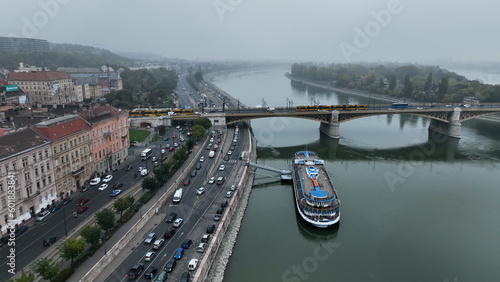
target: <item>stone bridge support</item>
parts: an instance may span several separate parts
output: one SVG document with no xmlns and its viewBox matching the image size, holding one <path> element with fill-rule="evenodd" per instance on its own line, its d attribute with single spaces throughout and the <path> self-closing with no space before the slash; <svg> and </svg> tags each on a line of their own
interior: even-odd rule
<svg viewBox="0 0 500 282">
<path fill-rule="evenodd" d="M 441 133 L 450 137 L 461 139 L 461 130 L 460 115 L 461 109 L 458 107 L 456 107 L 448 119 L 449 123 L 434 119 L 431 119 L 429 126 L 429 130 Z"/>
<path fill-rule="evenodd" d="M 338 121 L 339 113 L 339 111 L 332 111 L 332 112 L 329 123 L 320 123 L 320 131 L 322 132 L 331 138 L 338 139 L 340 138 L 340 134 L 339 129 L 340 125 Z"/>
</svg>

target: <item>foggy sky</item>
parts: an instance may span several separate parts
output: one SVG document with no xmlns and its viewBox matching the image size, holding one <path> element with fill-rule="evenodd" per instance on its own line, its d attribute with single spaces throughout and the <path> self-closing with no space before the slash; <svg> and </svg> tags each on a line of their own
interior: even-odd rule
<svg viewBox="0 0 500 282">
<path fill-rule="evenodd" d="M 114 0 L 64 0 L 8 1 L 4 0 L 0 35 L 46 39 L 50 42 L 87 45 L 117 51 L 156 53 L 166 57 L 193 60 L 225 60 L 229 59 L 256 60 L 277 60 L 325 62 L 387 61 L 431 63 L 438 59 L 447 58 L 459 61 L 500 61 L 498 28 L 500 24 L 500 2 L 491 0 L 476 1 L 428 0 L 353 0 L 349 1 L 327 0 L 306 1 L 302 0 L 153 0 L 134 1 Z"/>
</svg>

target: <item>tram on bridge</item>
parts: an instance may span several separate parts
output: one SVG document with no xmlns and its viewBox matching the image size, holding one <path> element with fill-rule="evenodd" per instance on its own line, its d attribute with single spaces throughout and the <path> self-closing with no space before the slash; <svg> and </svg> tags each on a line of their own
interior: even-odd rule
<svg viewBox="0 0 500 282">
<path fill-rule="evenodd" d="M 151 117 L 159 116 L 174 115 L 193 115 L 195 114 L 193 110 L 191 109 L 135 109 L 130 111 L 129 112 L 129 116 L 132 117 L 146 117 L 144 116 Z"/>
<path fill-rule="evenodd" d="M 298 106 L 296 107 L 296 111 L 322 111 L 343 110 L 366 110 L 368 109 L 368 105 L 364 104 L 359 104 L 355 105 L 325 105 L 305 106 Z"/>
</svg>

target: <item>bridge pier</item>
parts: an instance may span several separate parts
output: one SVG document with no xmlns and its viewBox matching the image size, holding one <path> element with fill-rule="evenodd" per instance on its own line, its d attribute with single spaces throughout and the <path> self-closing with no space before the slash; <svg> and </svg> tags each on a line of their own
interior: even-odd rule
<svg viewBox="0 0 500 282">
<path fill-rule="evenodd" d="M 332 111 L 331 118 L 329 123 L 320 123 L 320 131 L 327 135 L 329 137 L 334 139 L 338 139 L 340 138 L 340 134 L 339 130 L 340 124 L 338 121 L 339 111 Z"/>
<path fill-rule="evenodd" d="M 460 114 L 461 110 L 459 107 L 455 107 L 453 112 L 451 116 L 449 118 L 449 122 L 444 122 L 440 120 L 432 119 L 429 125 L 429 130 L 430 130 L 441 133 L 450 137 L 456 138 L 459 139 L 461 138 L 461 131 Z"/>
</svg>

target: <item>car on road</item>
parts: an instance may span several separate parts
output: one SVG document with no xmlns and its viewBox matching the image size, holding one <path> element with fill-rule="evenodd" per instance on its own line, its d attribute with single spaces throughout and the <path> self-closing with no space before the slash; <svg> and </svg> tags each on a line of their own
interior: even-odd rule
<svg viewBox="0 0 500 282">
<path fill-rule="evenodd" d="M 221 215 L 219 214 L 214 215 L 214 219 L 213 217 L 214 221 L 219 221 L 221 219 Z"/>
<path fill-rule="evenodd" d="M 152 233 L 150 233 L 147 237 L 144 242 L 146 244 L 151 244 L 156 237 L 156 235 L 153 231 Z"/>
<path fill-rule="evenodd" d="M 198 162 L 195 168 L 196 170 L 200 170 L 201 168 L 201 164 L 199 163 Z"/>
<path fill-rule="evenodd" d="M 130 171 L 133 167 L 133 166 L 129 164 L 125 169 L 126 171 Z"/>
<path fill-rule="evenodd" d="M 153 279 L 156 274 L 158 270 L 156 267 L 152 266 L 150 266 L 146 271 L 144 274 L 144 277 L 147 279 Z"/>
<path fill-rule="evenodd" d="M 183 219 L 181 218 L 177 218 L 173 224 L 172 226 L 176 228 L 181 227 L 179 226 L 183 223 Z"/>
<path fill-rule="evenodd" d="M 43 220 L 50 215 L 50 211 L 45 211 L 41 213 L 37 216 L 36 221 L 41 221 Z"/>
<path fill-rule="evenodd" d="M 174 259 L 179 260 L 181 259 L 184 253 L 184 249 L 182 248 L 178 248 L 174 255 Z"/>
<path fill-rule="evenodd" d="M 227 153 L 227 155 L 232 155 L 232 151 L 230 149 Z"/>
<path fill-rule="evenodd" d="M 19 227 L 15 230 L 14 234 L 16 238 L 17 237 L 21 235 L 28 230 L 28 226 L 27 225 L 24 225 Z"/>
<path fill-rule="evenodd" d="M 165 271 L 160 272 L 157 277 L 156 276 L 155 282 L 162 282 L 166 281 L 167 277 L 167 271 L 163 270 Z"/>
<path fill-rule="evenodd" d="M 207 243 L 201 243 L 197 246 L 196 250 L 197 252 L 202 253 L 204 252 L 207 246 Z"/>
<path fill-rule="evenodd" d="M 225 169 L 225 165 L 220 165 L 219 170 L 222 171 Z"/>
<path fill-rule="evenodd" d="M 177 138 L 177 135 L 175 133 L 172 137 L 173 139 Z"/>
<path fill-rule="evenodd" d="M 81 198 L 77 204 L 77 206 L 82 206 L 88 202 L 89 200 L 89 198 L 85 197 L 83 198 Z"/>
<path fill-rule="evenodd" d="M 213 184 L 215 181 L 215 177 L 211 177 L 208 183 L 211 184 Z"/>
<path fill-rule="evenodd" d="M 231 198 L 233 194 L 233 191 L 228 191 L 225 195 L 226 198 Z"/>
<path fill-rule="evenodd" d="M 173 147 L 169 147 L 168 149 L 170 152 L 174 151 L 174 148 Z"/>
<path fill-rule="evenodd" d="M 165 241 L 163 238 L 161 238 L 157 240 L 153 243 L 153 247 L 151 248 L 156 249 L 160 249 L 163 245 Z"/>
<path fill-rule="evenodd" d="M 225 208 L 228 204 L 228 201 L 226 200 L 220 203 L 222 204 L 220 206 Z"/>
<path fill-rule="evenodd" d="M 149 251 L 149 253 L 148 251 L 144 257 L 144 260 L 147 261 L 151 261 L 153 258 L 155 254 L 155 252 L 151 251 Z"/>
<path fill-rule="evenodd" d="M 105 183 L 101 184 L 101 186 L 97 189 L 100 191 L 101 191 L 105 190 L 108 186 L 108 184 Z"/>
<path fill-rule="evenodd" d="M 184 182 L 184 186 L 188 186 L 190 183 L 190 179 L 186 179 Z"/>
<path fill-rule="evenodd" d="M 184 272 L 181 277 L 180 282 L 189 282 L 190 278 L 190 276 L 189 272 Z"/>
<path fill-rule="evenodd" d="M 169 260 L 165 267 L 165 271 L 170 272 L 174 269 L 177 263 L 178 262 L 174 259 L 170 259 L 172 260 Z"/>
<path fill-rule="evenodd" d="M 86 211 L 87 209 L 88 211 L 88 206 L 80 206 L 77 210 L 78 213 L 82 213 Z"/>
<path fill-rule="evenodd" d="M 204 156 L 200 157 L 199 161 L 202 162 L 204 162 Z"/>
<path fill-rule="evenodd" d="M 179 144 L 178 143 L 174 143 L 173 146 L 174 148 L 179 146 Z"/>
<path fill-rule="evenodd" d="M 197 189 L 196 194 L 199 195 L 203 194 L 205 192 L 205 188 L 203 187 L 199 187 L 201 188 Z"/>
<path fill-rule="evenodd" d="M 113 188 L 115 189 L 119 189 L 119 188 L 123 187 L 124 184 L 122 183 L 118 183 L 116 184 L 115 184 Z"/>
<path fill-rule="evenodd" d="M 209 224 L 207 227 L 207 233 L 211 234 L 215 231 L 216 227 L 215 224 Z"/>
<path fill-rule="evenodd" d="M 152 161 L 153 163 L 157 161 L 158 161 L 158 157 L 154 156 L 153 158 L 152 156 Z"/>
<path fill-rule="evenodd" d="M 231 191 L 235 191 L 237 186 L 235 185 L 231 185 L 230 189 Z"/>
<path fill-rule="evenodd" d="M 154 161 L 156 162 L 153 162 L 153 167 L 155 167 L 159 166 L 159 162 L 158 161 Z"/>
<path fill-rule="evenodd" d="M 43 246 L 49 246 L 56 242 L 57 240 L 58 242 L 59 237 L 57 236 L 53 236 L 48 238 L 43 241 Z"/>
<path fill-rule="evenodd" d="M 166 221 L 168 223 L 169 223 L 175 220 L 177 216 L 178 215 L 174 212 L 172 212 L 167 216 Z"/>
<path fill-rule="evenodd" d="M 82 187 L 81 192 L 85 192 L 89 190 L 90 189 L 90 185 L 84 185 L 86 186 Z"/>
<path fill-rule="evenodd" d="M 187 249 L 189 248 L 192 243 L 192 239 L 187 238 L 187 239 L 184 240 L 181 246 L 182 248 Z"/>
<path fill-rule="evenodd" d="M 234 145 L 233 147 L 232 145 L 230 148 L 231 151 L 234 151 L 235 149 Z"/>
<path fill-rule="evenodd" d="M 224 211 L 224 208 L 223 207 L 219 207 L 216 212 L 216 214 L 218 214 L 222 215 Z"/>
<path fill-rule="evenodd" d="M 142 263 L 137 263 L 130 269 L 127 275 L 128 278 L 132 280 L 138 277 L 140 274 L 144 269 L 144 264 Z"/>
<path fill-rule="evenodd" d="M 113 178 L 113 176 L 111 175 L 107 175 L 107 177 L 106 175 L 102 181 L 107 183 L 108 182 L 112 180 Z"/>
<path fill-rule="evenodd" d="M 176 231 L 174 231 L 176 230 L 171 228 L 169 229 L 165 232 L 163 236 L 164 236 L 165 239 L 170 239 L 174 236 Z"/>
<path fill-rule="evenodd" d="M 230 158 L 227 154 L 224 158 L 224 161 L 229 161 Z"/>
<path fill-rule="evenodd" d="M 58 202 L 54 204 L 52 209 L 50 209 L 50 212 L 53 213 L 60 209 L 61 207 L 62 209 L 63 204 L 62 202 Z"/>
<path fill-rule="evenodd" d="M 97 177 L 95 178 L 90 181 L 90 185 L 92 186 L 96 186 L 97 185 L 101 182 L 101 178 Z"/>
<path fill-rule="evenodd" d="M 162 140 L 164 141 L 168 141 L 169 139 L 169 137 L 167 136 Z"/>
<path fill-rule="evenodd" d="M 119 189 L 115 189 L 117 190 L 112 190 L 110 194 L 111 198 L 112 197 L 119 195 L 121 192 L 121 190 Z"/>
</svg>

